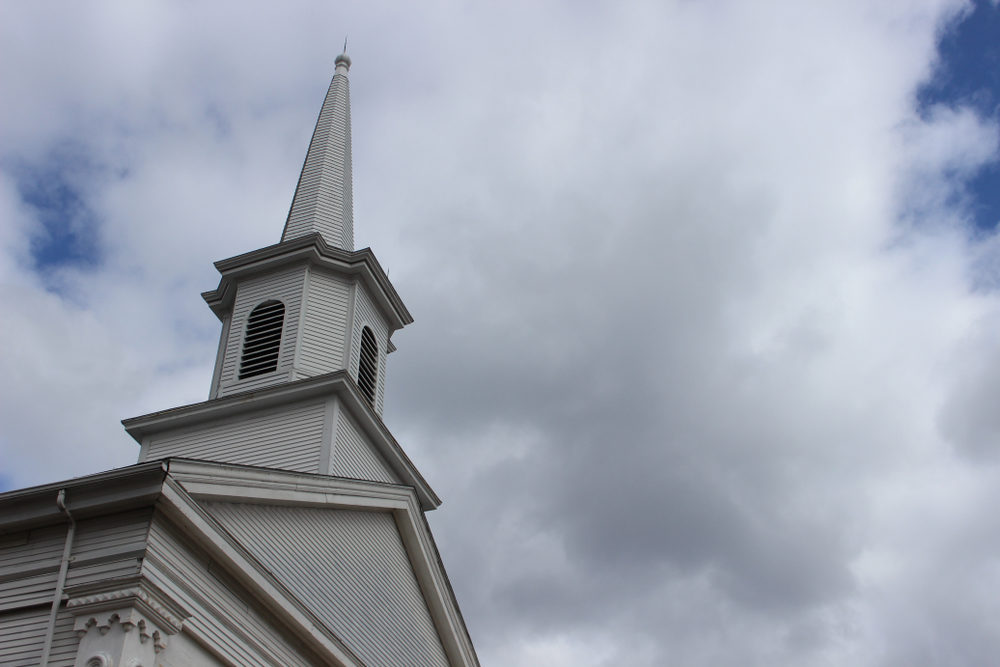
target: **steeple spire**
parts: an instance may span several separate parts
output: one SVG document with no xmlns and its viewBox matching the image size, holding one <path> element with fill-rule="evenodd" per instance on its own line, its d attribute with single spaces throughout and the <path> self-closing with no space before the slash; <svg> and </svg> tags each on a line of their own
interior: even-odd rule
<svg viewBox="0 0 1000 667">
<path fill-rule="evenodd" d="M 352 61 L 346 53 L 346 38 L 344 51 L 335 59 L 335 72 L 318 118 L 286 222 L 281 240 L 285 241 L 319 232 L 329 245 L 349 251 L 354 250 L 350 105 L 348 73 Z"/>
</svg>

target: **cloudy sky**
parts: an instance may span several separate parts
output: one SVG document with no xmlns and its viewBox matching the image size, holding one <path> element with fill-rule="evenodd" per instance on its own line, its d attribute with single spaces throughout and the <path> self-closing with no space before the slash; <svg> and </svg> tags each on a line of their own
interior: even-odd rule
<svg viewBox="0 0 1000 667">
<path fill-rule="evenodd" d="M 830 0 L 476 3 L 434 0 L 420 3 L 2 3 L 0 12 L 0 488 L 15 488 L 132 464 L 139 450 L 120 427 L 120 419 L 206 399 L 220 326 L 198 295 L 218 284 L 213 261 L 277 242 L 336 54 L 351 36 L 356 244 L 373 248 L 417 321 L 394 337 L 384 419 L 446 503 L 429 517 L 484 665 L 985 665 L 1000 655 L 1000 156 L 1000 9 L 995 0 Z"/>
</svg>

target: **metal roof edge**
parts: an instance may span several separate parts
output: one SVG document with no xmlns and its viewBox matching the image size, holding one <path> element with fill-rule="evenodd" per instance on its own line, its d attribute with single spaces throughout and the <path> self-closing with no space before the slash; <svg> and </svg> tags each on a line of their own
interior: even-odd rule
<svg viewBox="0 0 1000 667">
<path fill-rule="evenodd" d="M 10 491 L 0 494 L 0 533 L 15 531 L 29 525 L 40 525 L 65 522 L 65 516 L 56 504 L 56 494 L 61 490 L 65 490 L 65 504 L 75 517 L 82 518 L 95 515 L 112 506 L 123 509 L 138 507 L 153 503 L 159 496 L 167 471 L 166 463 L 160 461 L 143 463 L 52 483 Z"/>
</svg>

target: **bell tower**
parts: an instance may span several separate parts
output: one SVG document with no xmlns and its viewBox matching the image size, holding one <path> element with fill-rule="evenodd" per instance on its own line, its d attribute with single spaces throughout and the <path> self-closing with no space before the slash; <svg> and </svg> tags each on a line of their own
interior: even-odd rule
<svg viewBox="0 0 1000 667">
<path fill-rule="evenodd" d="M 348 57 L 342 53 L 322 107 L 279 243 L 215 263 L 221 275 L 217 288 L 202 295 L 223 326 L 208 400 L 124 420 L 125 430 L 141 444 L 138 465 L 0 495 L 0 534 L 5 535 L 6 589 L 21 591 L 0 610 L 0 663 L 79 665 L 330 665 L 336 667 L 478 667 L 478 659 L 425 516 L 441 502 L 381 420 L 386 361 L 393 333 L 413 320 L 370 249 L 353 249 Z"/>
<path fill-rule="evenodd" d="M 353 249 L 353 222 L 349 71 L 352 62 L 345 52 L 336 58 L 334 73 L 319 114 L 279 243 L 214 263 L 221 275 L 219 286 L 202 296 L 223 325 L 208 399 L 197 418 L 194 413 L 180 420 L 151 420 L 155 415 L 125 421 L 127 429 L 144 445 L 139 461 L 175 456 L 262 466 L 394 483 L 411 483 L 427 490 L 425 503 L 437 506 L 431 492 L 381 421 L 388 354 L 394 350 L 391 335 L 413 319 L 370 248 Z"/>
<path fill-rule="evenodd" d="M 279 244 L 215 263 L 223 277 L 218 288 L 202 295 L 223 324 L 210 399 L 307 378 L 345 369 L 377 411 L 381 413 L 387 354 L 392 350 L 391 333 L 413 321 L 370 249 L 353 250 L 353 223 L 349 72 L 351 61 L 345 53 L 340 55 L 317 121 Z"/>
</svg>

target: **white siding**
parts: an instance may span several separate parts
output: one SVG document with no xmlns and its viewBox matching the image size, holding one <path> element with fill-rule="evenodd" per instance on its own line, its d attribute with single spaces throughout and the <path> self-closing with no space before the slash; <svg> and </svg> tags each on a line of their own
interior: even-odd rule
<svg viewBox="0 0 1000 667">
<path fill-rule="evenodd" d="M 282 237 L 283 241 L 318 231 L 330 245 L 353 251 L 353 216 L 349 85 L 347 77 L 339 73 L 333 77 L 316 124 Z"/>
<path fill-rule="evenodd" d="M 44 606 L 16 612 L 0 613 L 0 665 L 7 667 L 37 667 L 41 658 L 48 622 L 50 606 Z M 75 661 L 79 641 L 73 629 L 73 616 L 62 608 L 57 617 L 49 659 L 50 667 L 72 666 Z"/>
<path fill-rule="evenodd" d="M 72 561 L 67 573 L 66 587 L 112 578 L 130 576 L 138 574 L 150 510 L 137 510 L 130 512 L 79 522 L 72 547 Z M 65 544 L 68 524 L 59 524 L 5 537 L 0 550 L 0 612 L 37 604 L 50 605 Z"/>
<path fill-rule="evenodd" d="M 318 472 L 322 442 L 325 401 L 316 401 L 302 405 L 281 408 L 252 416 L 242 416 L 228 420 L 160 434 L 151 438 L 143 460 L 152 460 L 174 456 L 276 468 L 304 472 Z"/>
<path fill-rule="evenodd" d="M 394 473 L 370 442 L 362 433 L 355 421 L 344 408 L 338 411 L 338 419 L 334 451 L 331 461 L 330 474 L 338 476 L 364 480 L 392 483 L 400 483 L 398 476 Z"/>
<path fill-rule="evenodd" d="M 353 379 L 357 379 L 358 374 L 360 342 L 362 328 L 367 325 L 371 328 L 378 345 L 378 374 L 375 401 L 375 412 L 381 415 L 383 399 L 386 359 L 388 340 L 388 326 L 386 321 L 372 301 L 366 289 L 362 283 L 358 283 L 355 292 L 355 304 L 350 365 L 350 374 Z"/>
<path fill-rule="evenodd" d="M 448 662 L 392 517 L 390 513 L 244 504 L 211 503 L 208 508 L 224 526 L 335 633 L 368 665 L 410 667 L 446 667 Z"/>
<path fill-rule="evenodd" d="M 224 663 L 211 654 L 185 633 L 181 632 L 180 634 L 170 636 L 167 648 L 156 656 L 156 667 L 223 667 Z"/>
<path fill-rule="evenodd" d="M 349 299 L 349 283 L 321 270 L 310 268 L 308 294 L 306 302 L 304 324 L 301 337 L 298 363 L 300 372 L 307 377 L 343 369 L 344 348 L 347 337 L 347 323 Z"/>
<path fill-rule="evenodd" d="M 51 604 L 52 598 L 68 527 L 64 524 L 3 537 L 3 544 L 0 548 L 0 612 L 35 604 Z"/>
<path fill-rule="evenodd" d="M 2 537 L 0 545 L 0 665 L 38 665 L 69 524 L 59 524 Z M 141 509 L 78 522 L 66 582 L 67 587 L 105 580 L 136 576 L 139 572 L 151 510 Z M 62 609 L 58 616 L 50 659 L 50 665 L 73 665 L 79 640 L 73 630 L 73 617 Z"/>
<path fill-rule="evenodd" d="M 140 570 L 149 522 L 152 512 L 150 508 L 138 510 L 103 517 L 78 523 L 72 551 L 72 562 L 68 571 L 66 585 L 72 586 L 100 581 L 107 579 L 135 576 Z"/>
<path fill-rule="evenodd" d="M 184 630 L 209 646 L 228 663 L 247 667 L 280 665 L 288 666 L 321 664 L 303 651 L 300 644 L 289 640 L 275 629 L 274 622 L 242 588 L 239 584 L 229 578 L 209 556 L 193 546 L 173 525 L 159 519 L 153 522 L 149 537 L 149 552 L 157 558 L 148 558 L 144 564 L 143 573 L 146 578 L 183 606 L 192 615 L 185 621 Z"/>
<path fill-rule="evenodd" d="M 306 266 L 302 265 L 274 273 L 253 277 L 239 283 L 236 295 L 221 374 L 220 396 L 277 384 L 288 380 L 294 360 Z M 238 380 L 238 371 L 248 316 L 255 306 L 269 299 L 280 300 L 285 306 L 283 330 L 277 370 L 273 373 L 253 377 L 246 380 Z"/>
</svg>

